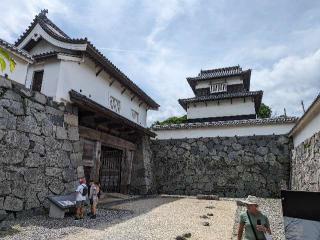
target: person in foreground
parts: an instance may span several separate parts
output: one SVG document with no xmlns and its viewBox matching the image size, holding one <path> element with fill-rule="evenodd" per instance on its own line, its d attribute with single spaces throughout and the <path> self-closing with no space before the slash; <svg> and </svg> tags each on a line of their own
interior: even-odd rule
<svg viewBox="0 0 320 240">
<path fill-rule="evenodd" d="M 86 185 L 86 181 L 85 178 L 81 178 L 79 181 L 79 184 L 76 190 L 76 213 L 75 220 L 83 219 L 84 215 L 84 207 L 86 199 L 87 193 L 88 193 L 88 189 Z"/>
<path fill-rule="evenodd" d="M 267 216 L 260 212 L 259 208 L 258 207 L 258 201 L 257 197 L 249 195 L 245 201 L 242 201 L 242 203 L 246 204 L 247 210 L 247 211 L 240 214 L 240 220 L 238 232 L 238 240 L 241 240 L 243 235 L 243 230 L 245 230 L 244 236 L 244 240 L 267 240 L 272 239 L 271 237 L 271 233 L 269 221 Z"/>
</svg>

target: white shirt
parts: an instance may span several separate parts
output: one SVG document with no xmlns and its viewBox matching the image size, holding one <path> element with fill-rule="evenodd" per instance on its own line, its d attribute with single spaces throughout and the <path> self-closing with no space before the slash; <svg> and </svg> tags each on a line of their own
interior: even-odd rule
<svg viewBox="0 0 320 240">
<path fill-rule="evenodd" d="M 76 190 L 76 201 L 84 201 L 86 200 L 86 196 L 84 196 L 82 195 L 83 189 L 85 186 L 82 184 L 78 186 Z"/>
</svg>

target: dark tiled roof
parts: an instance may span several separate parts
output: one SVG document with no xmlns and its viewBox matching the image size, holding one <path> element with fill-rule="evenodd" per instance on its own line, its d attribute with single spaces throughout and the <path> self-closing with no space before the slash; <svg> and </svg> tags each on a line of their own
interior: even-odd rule
<svg viewBox="0 0 320 240">
<path fill-rule="evenodd" d="M 159 105 L 141 89 L 131 80 L 118 68 L 108 59 L 90 42 L 88 40 L 88 43 L 86 53 L 90 56 L 96 61 L 100 63 L 107 71 L 109 73 L 115 77 L 119 82 L 125 86 L 127 86 L 130 90 L 136 94 L 142 99 L 148 103 L 150 107 L 154 109 L 159 109 Z"/>
<path fill-rule="evenodd" d="M 46 10 L 42 10 L 39 14 L 35 16 L 35 17 L 30 25 L 25 31 L 18 39 L 15 43 L 15 46 L 17 46 L 27 37 L 34 27 L 38 24 L 51 36 L 60 41 L 70 43 L 86 43 L 88 39 L 84 38 L 80 38 L 74 39 L 76 38 L 71 38 L 65 33 L 49 19 L 46 16 L 46 15 L 48 11 Z"/>
<path fill-rule="evenodd" d="M 291 130 L 289 134 L 289 136 L 291 136 L 296 132 L 302 127 L 303 127 L 303 123 L 305 118 L 309 115 L 310 115 L 310 113 L 314 107 L 315 107 L 317 103 L 320 104 L 320 92 L 318 95 L 308 108 L 307 110 L 299 120 L 296 124 Z"/>
<path fill-rule="evenodd" d="M 74 103 L 79 105 L 80 106 L 88 108 L 91 111 L 98 112 L 120 123 L 120 124 L 124 124 L 133 128 L 150 136 L 155 137 L 156 135 L 147 128 L 145 128 L 142 126 L 132 121 L 131 121 L 115 112 L 86 97 L 86 96 L 79 93 L 74 90 L 69 91 L 70 98 L 73 102 Z"/>
<path fill-rule="evenodd" d="M 229 77 L 236 76 L 241 76 L 241 77 L 244 81 L 244 87 L 248 92 L 250 88 L 251 69 L 245 70 L 241 70 L 243 69 L 239 66 L 231 66 L 233 67 L 220 68 L 208 70 L 201 70 L 197 77 L 188 77 L 187 80 L 189 84 L 194 92 L 195 94 L 195 87 L 198 81 L 210 80 L 213 79 Z"/>
<path fill-rule="evenodd" d="M 258 110 L 260 106 L 263 93 L 263 91 L 251 91 L 247 92 L 228 92 L 224 93 L 214 94 L 203 96 L 190 98 L 184 99 L 180 99 L 178 100 L 181 106 L 186 110 L 187 108 L 187 104 L 190 103 L 194 103 L 210 101 L 215 101 L 219 100 L 236 98 L 249 97 L 251 96 L 255 98 L 255 104 L 256 110 Z"/>
<path fill-rule="evenodd" d="M 2 39 L 0 39 L 0 47 L 1 47 L 8 50 L 9 51 L 11 51 L 20 56 L 27 59 L 32 62 L 33 60 L 32 56 L 27 52 L 23 50 L 18 48 L 12 44 L 11 44 L 6 41 Z"/>
<path fill-rule="evenodd" d="M 233 67 L 220 68 L 208 70 L 201 70 L 197 77 L 193 77 L 192 79 L 205 79 L 218 78 L 222 77 L 229 76 L 239 75 L 243 73 L 242 68 L 239 67 L 241 66 L 231 66 Z"/>
<path fill-rule="evenodd" d="M 242 120 L 223 121 L 209 122 L 204 122 L 190 123 L 176 124 L 160 125 L 156 125 L 152 127 L 152 130 L 161 130 L 182 129 L 203 128 L 211 127 L 234 126 L 240 126 L 261 125 L 279 124 L 290 123 L 294 123 L 298 120 L 297 119 L 296 117 L 279 117 L 275 118 L 254 119 Z"/>
<path fill-rule="evenodd" d="M 118 68 L 108 59 L 89 41 L 85 38 L 77 39 L 72 39 L 59 28 L 50 20 L 46 16 L 47 10 L 43 10 L 40 14 L 37 15 L 31 24 L 27 29 L 20 37 L 15 44 L 17 46 L 23 41 L 36 25 L 38 22 L 44 30 L 50 35 L 54 38 L 60 41 L 70 43 L 87 44 L 87 49 L 86 47 L 85 53 L 90 57 L 96 62 L 97 62 L 123 85 L 136 94 L 144 101 L 153 109 L 158 109 L 159 105 L 141 89 L 132 81 Z"/>
</svg>

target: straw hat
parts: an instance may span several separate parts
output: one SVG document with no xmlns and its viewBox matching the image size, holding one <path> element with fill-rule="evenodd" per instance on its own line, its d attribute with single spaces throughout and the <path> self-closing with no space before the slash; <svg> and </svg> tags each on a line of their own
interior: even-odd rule
<svg viewBox="0 0 320 240">
<path fill-rule="evenodd" d="M 244 201 L 240 201 L 244 204 L 251 205 L 259 205 L 258 200 L 259 199 L 255 196 L 253 196 L 249 195 Z"/>
</svg>

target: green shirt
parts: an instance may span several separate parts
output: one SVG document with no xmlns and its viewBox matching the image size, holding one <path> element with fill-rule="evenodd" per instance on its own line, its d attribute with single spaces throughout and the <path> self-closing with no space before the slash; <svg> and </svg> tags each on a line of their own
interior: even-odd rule
<svg viewBox="0 0 320 240">
<path fill-rule="evenodd" d="M 249 213 L 253 227 L 256 231 L 255 231 L 259 240 L 265 240 L 264 233 L 256 230 L 257 220 L 260 219 L 261 221 L 261 225 L 266 226 L 264 227 L 270 228 L 269 221 L 267 217 L 260 212 L 256 215 L 253 215 Z M 243 239 L 246 240 L 255 240 L 255 236 L 251 227 L 250 222 L 248 217 L 247 212 L 244 212 L 240 214 L 240 224 L 244 224 L 245 233 Z"/>
</svg>

